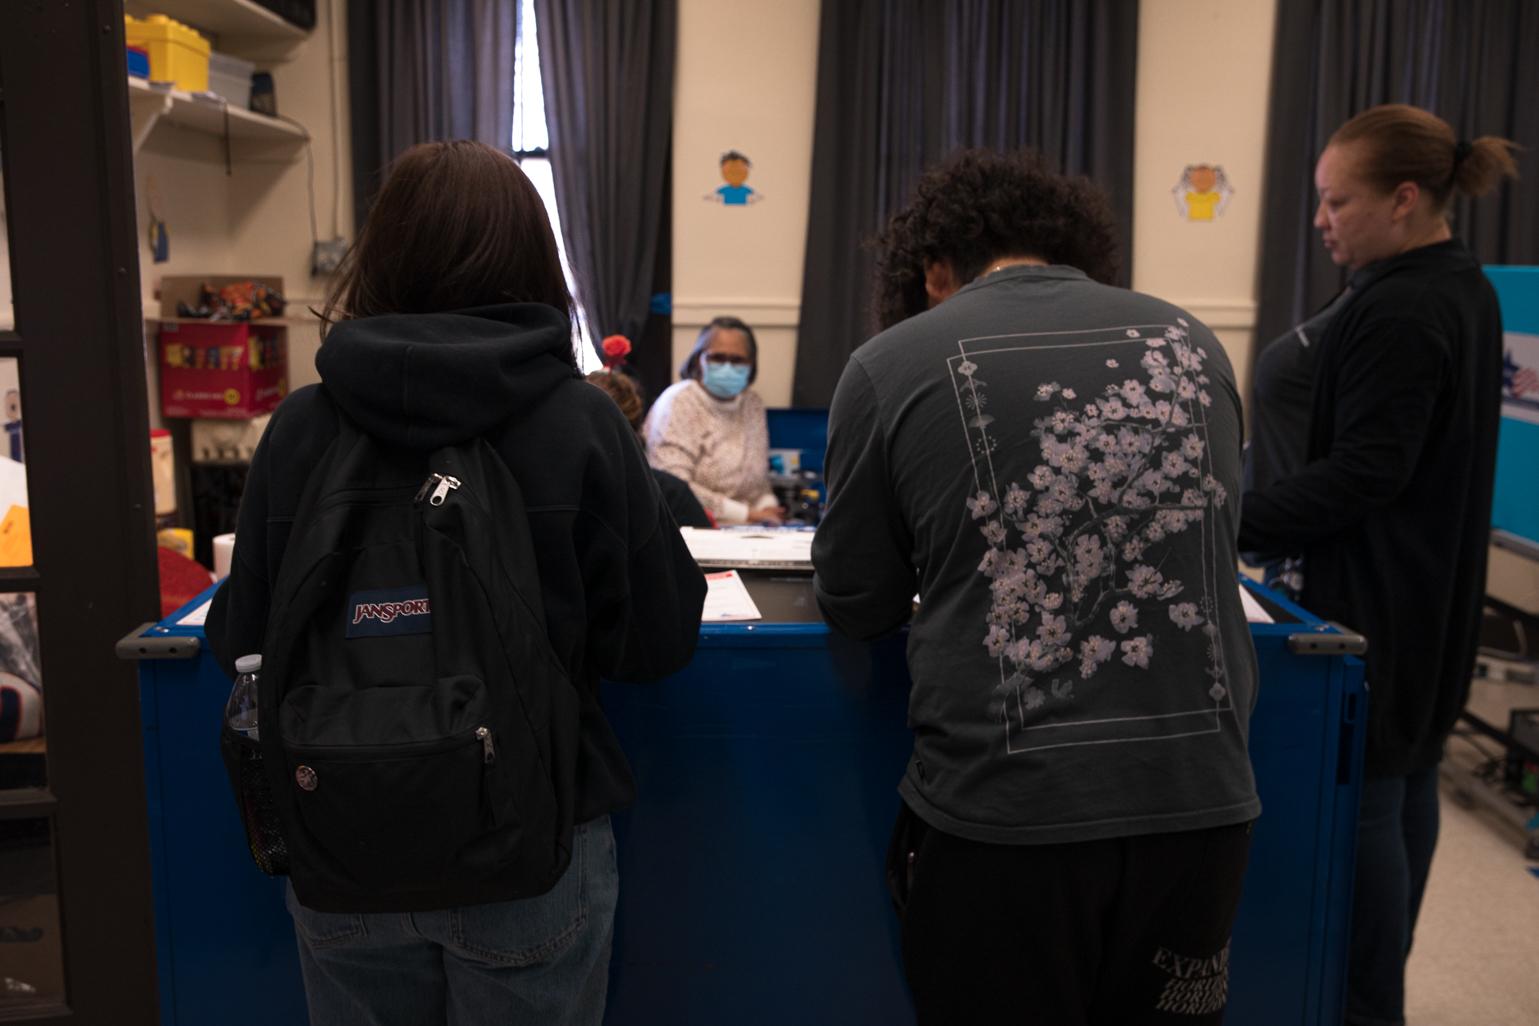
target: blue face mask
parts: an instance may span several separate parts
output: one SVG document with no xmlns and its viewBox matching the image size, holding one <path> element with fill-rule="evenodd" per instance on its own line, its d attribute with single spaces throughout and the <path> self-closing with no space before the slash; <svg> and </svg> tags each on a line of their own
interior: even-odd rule
<svg viewBox="0 0 1539 1026">
<path fill-rule="evenodd" d="M 701 382 L 704 388 L 714 396 L 723 400 L 731 399 L 743 391 L 747 386 L 751 369 L 748 364 L 720 364 L 709 361 L 701 360 Z"/>
</svg>

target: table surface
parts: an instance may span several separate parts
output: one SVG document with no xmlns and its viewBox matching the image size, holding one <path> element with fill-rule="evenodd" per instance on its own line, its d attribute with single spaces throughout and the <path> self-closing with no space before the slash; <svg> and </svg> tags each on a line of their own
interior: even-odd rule
<svg viewBox="0 0 1539 1026">
<path fill-rule="evenodd" d="M 811 571 L 743 568 L 738 571 L 761 614 L 760 621 L 711 623 L 706 625 L 707 630 L 716 633 L 743 629 L 759 624 L 822 625 L 823 621 L 813 592 Z M 1274 618 L 1276 626 L 1286 628 L 1304 621 L 1300 610 L 1271 590 L 1245 579 L 1251 593 Z M 156 629 L 161 635 L 182 636 L 202 636 L 202 626 L 182 623 L 184 617 L 209 601 L 219 585 L 215 584 L 164 620 Z"/>
<path fill-rule="evenodd" d="M 739 569 L 739 573 L 762 615 L 761 623 L 821 623 L 822 619 L 812 589 L 812 575 L 809 571 Z M 1280 626 L 1301 623 L 1299 616 L 1268 589 L 1255 587 L 1250 591 Z M 715 628 L 732 625 L 712 624 Z"/>
</svg>

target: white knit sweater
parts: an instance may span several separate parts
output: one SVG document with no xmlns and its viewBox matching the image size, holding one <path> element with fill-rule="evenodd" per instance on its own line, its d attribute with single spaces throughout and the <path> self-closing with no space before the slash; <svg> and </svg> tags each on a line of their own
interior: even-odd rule
<svg viewBox="0 0 1539 1026">
<path fill-rule="evenodd" d="M 777 503 L 768 483 L 768 434 L 763 401 L 750 388 L 728 401 L 717 400 L 697 381 L 690 379 L 672 385 L 657 398 L 648 416 L 644 428 L 650 464 L 684 479 L 704 506 L 719 523 L 746 523 L 754 512 L 773 506 Z"/>
</svg>

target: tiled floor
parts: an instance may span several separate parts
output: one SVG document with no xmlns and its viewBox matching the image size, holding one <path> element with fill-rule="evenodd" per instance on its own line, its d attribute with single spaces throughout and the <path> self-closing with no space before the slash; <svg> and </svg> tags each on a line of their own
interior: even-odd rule
<svg viewBox="0 0 1539 1026">
<path fill-rule="evenodd" d="M 1442 803 L 1442 829 L 1407 975 L 1407 1026 L 1536 1026 L 1539 1022 L 1539 879 L 1529 870 L 1539 864 L 1525 861 L 1517 830 L 1488 810 L 1466 808 L 1452 798 L 1445 782 Z M 1450 744 L 1450 766 L 1467 763 L 1459 741 Z"/>
</svg>

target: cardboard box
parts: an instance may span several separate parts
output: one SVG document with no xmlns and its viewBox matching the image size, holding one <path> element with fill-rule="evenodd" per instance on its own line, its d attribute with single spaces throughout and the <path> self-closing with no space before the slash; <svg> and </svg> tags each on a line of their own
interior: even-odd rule
<svg viewBox="0 0 1539 1026">
<path fill-rule="evenodd" d="M 162 280 L 160 291 L 159 373 L 162 414 L 166 417 L 189 418 L 246 419 L 273 411 L 287 392 L 287 328 L 283 323 L 260 319 L 244 322 L 178 319 L 176 315 L 178 302 L 197 303 L 200 285 L 207 284 L 215 288 L 237 282 L 258 281 L 282 293 L 282 279 L 271 276 L 169 276 Z"/>
<path fill-rule="evenodd" d="M 162 412 L 165 417 L 242 419 L 273 411 L 286 393 L 286 342 L 282 330 L 253 323 L 205 322 L 162 323 L 160 334 L 160 373 Z"/>
</svg>

